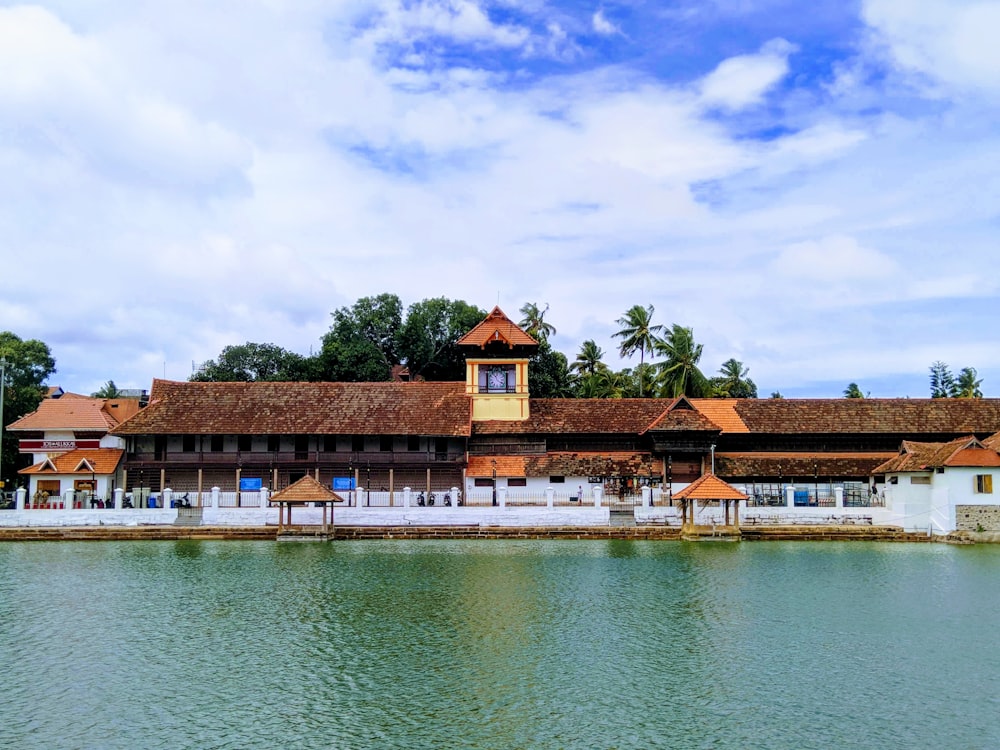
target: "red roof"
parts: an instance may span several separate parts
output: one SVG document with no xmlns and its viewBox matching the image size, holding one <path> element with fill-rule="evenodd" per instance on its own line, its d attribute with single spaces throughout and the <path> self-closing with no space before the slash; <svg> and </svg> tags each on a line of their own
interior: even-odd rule
<svg viewBox="0 0 1000 750">
<path fill-rule="evenodd" d="M 504 344 L 511 348 L 516 345 L 525 346 L 537 346 L 538 342 L 510 320 L 499 307 L 495 307 L 483 321 L 457 341 L 458 346 L 475 346 L 484 347 L 490 343 L 497 343 Z"/>
<path fill-rule="evenodd" d="M 270 496 L 269 501 L 276 503 L 299 503 L 321 501 L 343 502 L 345 498 L 319 482 L 311 474 L 307 474 L 300 479 L 283 489 Z"/>
<path fill-rule="evenodd" d="M 97 431 L 106 432 L 139 411 L 140 407 L 137 399 L 108 399 L 94 398 L 68 393 L 58 398 L 47 398 L 42 400 L 37 410 L 13 422 L 6 429 L 13 431 L 40 431 L 60 429 L 82 431 Z"/>
<path fill-rule="evenodd" d="M 1000 467 L 1000 456 L 995 449 L 990 448 L 971 436 L 943 443 L 928 443 L 912 441 L 903 441 L 899 454 L 876 468 L 875 473 L 923 472 L 945 467 Z"/>
<path fill-rule="evenodd" d="M 719 500 L 727 500 L 731 499 L 746 500 L 748 496 L 728 484 L 711 473 L 703 475 L 686 487 L 672 495 L 674 499 Z"/>
<path fill-rule="evenodd" d="M 474 434 L 533 434 L 552 433 L 556 434 L 621 433 L 639 435 L 649 430 L 662 431 L 708 431 L 717 433 L 720 429 L 697 411 L 682 406 L 679 402 L 688 403 L 682 399 L 568 399 L 529 399 L 529 419 L 521 421 L 486 421 L 474 423 L 473 428 Z"/>
<path fill-rule="evenodd" d="M 615 451 L 596 453 L 584 452 L 555 451 L 540 455 L 518 456 L 501 455 L 493 456 L 470 456 L 466 472 L 469 477 L 493 477 L 493 461 L 496 461 L 496 477 L 542 477 L 553 476 L 576 477 L 603 476 L 659 476 L 662 472 L 662 463 L 658 460 L 654 461 L 651 454 L 643 452 Z"/>
<path fill-rule="evenodd" d="M 122 449 L 101 448 L 99 449 L 79 449 L 51 457 L 30 467 L 20 470 L 18 474 L 80 474 L 109 475 L 115 472 L 124 453 Z"/>
</svg>

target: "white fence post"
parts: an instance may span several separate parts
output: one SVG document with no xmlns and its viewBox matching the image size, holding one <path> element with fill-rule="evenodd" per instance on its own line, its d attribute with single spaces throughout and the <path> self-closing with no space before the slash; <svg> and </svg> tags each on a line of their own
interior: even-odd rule
<svg viewBox="0 0 1000 750">
<path fill-rule="evenodd" d="M 67 489 L 63 494 L 64 510 L 73 510 L 75 492 L 73 489 Z"/>
<path fill-rule="evenodd" d="M 25 508 L 25 505 L 27 493 L 27 489 L 22 487 L 17 489 L 15 493 L 16 503 L 16 510 L 21 510 L 22 512 Z"/>
<path fill-rule="evenodd" d="M 403 487 L 403 508 L 410 508 L 411 490 L 409 486 Z"/>
<path fill-rule="evenodd" d="M 794 506 L 795 487 L 793 485 L 785 487 L 786 497 L 786 506 L 790 508 Z"/>
<path fill-rule="evenodd" d="M 507 488 L 499 488 L 496 490 L 497 492 L 498 503 L 500 508 L 505 508 L 506 506 Z"/>
<path fill-rule="evenodd" d="M 220 488 L 216 486 L 212 488 L 211 493 L 211 503 L 210 507 L 217 509 L 219 508 L 220 498 Z"/>
<path fill-rule="evenodd" d="M 602 487 L 598 486 L 593 487 L 594 505 L 595 508 L 601 508 L 601 503 Z"/>
<path fill-rule="evenodd" d="M 549 509 L 554 509 L 554 489 L 550 486 L 545 489 L 546 504 Z"/>
<path fill-rule="evenodd" d="M 458 507 L 459 503 L 459 490 L 457 487 L 453 487 L 450 489 L 452 505 L 454 507 Z"/>
<path fill-rule="evenodd" d="M 263 509 L 267 509 L 269 506 L 269 491 L 267 487 L 262 487 L 259 492 L 260 502 L 260 507 Z"/>
<path fill-rule="evenodd" d="M 834 490 L 835 503 L 835 507 L 840 508 L 844 508 L 844 494 L 843 487 L 835 487 Z"/>
<path fill-rule="evenodd" d="M 652 497 L 652 488 L 644 485 L 641 489 L 641 502 L 642 506 L 653 506 Z"/>
<path fill-rule="evenodd" d="M 172 496 L 173 492 L 171 488 L 165 488 L 161 494 L 162 503 L 162 507 L 168 509 L 172 507 Z"/>
<path fill-rule="evenodd" d="M 113 491 L 114 499 L 114 508 L 117 510 L 123 510 L 123 502 L 125 491 L 123 487 L 118 487 Z"/>
</svg>

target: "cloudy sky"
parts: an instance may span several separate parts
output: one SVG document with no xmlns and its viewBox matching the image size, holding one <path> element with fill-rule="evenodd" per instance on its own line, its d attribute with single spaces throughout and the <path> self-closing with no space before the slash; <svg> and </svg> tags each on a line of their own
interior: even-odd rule
<svg viewBox="0 0 1000 750">
<path fill-rule="evenodd" d="M 513 317 L 526 300 L 549 306 L 554 346 L 573 359 L 583 339 L 594 338 L 616 367 L 615 322 L 632 304 L 655 305 L 655 322 L 693 326 L 707 375 L 732 356 L 745 362 L 763 395 L 839 396 L 851 380 L 873 396 L 927 396 L 930 363 L 977 367 L 987 396 L 1000 396 L 997 322 L 1000 216 L 1000 3 L 967 0 L 627 0 L 591 4 L 581 0 L 171 0 L 68 0 L 23 4 L 0 2 L 0 329 L 48 343 L 58 363 L 52 382 L 88 394 L 111 378 L 119 387 L 148 388 L 154 376 L 181 379 L 228 344 L 266 341 L 307 355 L 329 328 L 331 311 L 367 295 L 393 291 L 407 304 L 436 295 L 504 309 Z"/>
</svg>

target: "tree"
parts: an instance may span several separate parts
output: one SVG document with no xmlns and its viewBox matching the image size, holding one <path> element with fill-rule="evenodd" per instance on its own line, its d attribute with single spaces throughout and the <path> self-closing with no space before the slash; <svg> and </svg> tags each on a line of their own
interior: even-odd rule
<svg viewBox="0 0 1000 750">
<path fill-rule="evenodd" d="M 782 394 L 778 391 L 773 391 L 770 396 L 771 399 L 780 399 L 784 398 Z"/>
<path fill-rule="evenodd" d="M 351 308 L 343 307 L 332 313 L 334 321 L 329 332 L 324 335 L 319 356 L 321 375 L 325 380 L 335 381 L 372 382 L 390 380 L 393 366 L 401 364 L 397 349 L 397 333 L 402 325 L 402 304 L 397 296 L 392 294 L 382 294 L 375 297 L 360 298 Z"/>
<path fill-rule="evenodd" d="M 270 343 L 263 344 L 248 342 L 241 345 L 228 346 L 223 349 L 217 360 L 210 360 L 196 373 L 191 376 L 189 380 L 195 382 L 216 382 L 291 381 L 311 380 L 308 359 Z M 110 380 L 108 385 L 114 386 Z"/>
<path fill-rule="evenodd" d="M 748 377 L 749 370 L 740 361 L 730 358 L 719 368 L 720 376 L 711 379 L 710 383 L 713 396 L 733 398 L 758 398 L 757 388 L 753 380 Z"/>
<path fill-rule="evenodd" d="M 10 331 L 2 331 L 0 335 L 0 358 L 7 360 L 4 369 L 4 380 L 3 419 L 4 427 L 37 409 L 45 394 L 45 381 L 56 371 L 55 362 L 47 345 L 37 339 L 23 340 Z M 8 487 L 16 475 L 16 471 L 26 465 L 20 458 L 17 438 L 3 429 L 2 464 L 0 468 L 0 479 L 6 480 Z"/>
<path fill-rule="evenodd" d="M 115 385 L 113 380 L 109 380 L 103 387 L 96 392 L 92 393 L 91 397 L 96 398 L 113 399 L 121 397 L 122 391 Z"/>
<path fill-rule="evenodd" d="M 861 391 L 861 390 L 857 383 L 851 382 L 844 391 L 843 394 L 845 398 L 851 398 L 862 399 L 867 398 L 867 394 Z"/>
<path fill-rule="evenodd" d="M 640 367 L 643 363 L 645 352 L 653 350 L 656 334 L 662 330 L 664 326 L 652 324 L 653 306 L 643 307 L 639 305 L 634 305 L 616 322 L 623 327 L 611 336 L 622 339 L 618 353 L 623 357 L 631 357 L 637 350 L 640 354 Z M 643 396 L 640 389 L 639 397 Z"/>
<path fill-rule="evenodd" d="M 954 397 L 956 390 L 956 384 L 954 378 L 947 364 L 939 360 L 931 364 L 930 371 L 931 398 L 943 398 Z"/>
<path fill-rule="evenodd" d="M 957 398 L 973 398 L 978 399 L 983 397 L 981 386 L 982 380 L 977 378 L 977 372 L 975 368 L 969 367 L 965 367 L 960 372 L 955 384 L 954 396 Z"/>
<path fill-rule="evenodd" d="M 570 365 L 570 369 L 575 372 L 580 376 L 592 376 L 602 369 L 607 369 L 602 360 L 604 353 L 594 340 L 587 340 L 583 342 L 574 362 Z"/>
<path fill-rule="evenodd" d="M 703 345 L 696 344 L 691 329 L 674 323 L 666 338 L 654 342 L 655 351 L 666 359 L 660 365 L 660 392 L 662 396 L 675 398 L 684 395 L 698 397 L 706 395 L 711 387 L 697 365 L 702 355 Z"/>
<path fill-rule="evenodd" d="M 546 303 L 544 310 L 540 309 L 536 303 L 527 303 L 518 310 L 524 316 L 518 324 L 526 333 L 540 343 L 548 340 L 549 335 L 553 335 L 557 332 L 555 327 L 544 321 L 544 317 L 550 306 Z"/>
<path fill-rule="evenodd" d="M 530 357 L 528 366 L 529 380 L 532 398 L 557 398 L 573 396 L 572 381 L 566 356 L 552 348 L 544 338 L 539 344 L 538 350 Z"/>
<path fill-rule="evenodd" d="M 408 368 L 411 379 L 440 380 L 463 380 L 465 376 L 465 356 L 455 344 L 461 337 L 484 319 L 486 315 L 484 311 L 461 300 L 453 301 L 440 297 L 412 304 L 408 309 L 406 319 L 398 333 L 396 348 L 402 361 Z"/>
</svg>

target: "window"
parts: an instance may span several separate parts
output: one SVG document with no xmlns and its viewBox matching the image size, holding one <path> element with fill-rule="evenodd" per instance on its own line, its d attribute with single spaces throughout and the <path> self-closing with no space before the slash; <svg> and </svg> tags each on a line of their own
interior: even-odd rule
<svg viewBox="0 0 1000 750">
<path fill-rule="evenodd" d="M 915 475 L 910 477 L 910 483 L 913 485 L 931 485 L 931 477 L 928 475 Z"/>
<path fill-rule="evenodd" d="M 383 435 L 379 437 L 379 452 L 393 452 L 393 440 L 392 436 L 387 436 Z"/>
<path fill-rule="evenodd" d="M 473 481 L 476 487 L 493 487 L 494 484 L 492 478 L 477 478 Z"/>
<path fill-rule="evenodd" d="M 992 494 L 992 474 L 985 474 L 983 475 L 976 475 L 975 479 L 976 481 L 976 492 L 983 494 Z"/>
<path fill-rule="evenodd" d="M 411 435 L 407 437 L 407 451 L 420 451 L 420 436 L 415 435 Z"/>
<path fill-rule="evenodd" d="M 549 484 L 565 484 L 565 476 L 549 476 Z"/>
<path fill-rule="evenodd" d="M 899 477 L 894 475 L 889 478 L 889 484 L 893 485 L 897 485 L 899 481 Z"/>
<path fill-rule="evenodd" d="M 196 448 L 196 443 L 194 435 L 182 435 L 182 451 L 190 453 L 191 452 L 195 452 Z"/>
<path fill-rule="evenodd" d="M 479 393 L 516 393 L 516 366 L 512 364 L 481 364 L 478 369 L 479 377 Z"/>
<path fill-rule="evenodd" d="M 280 437 L 276 435 L 269 435 L 267 438 L 267 450 L 270 452 L 276 452 L 280 450 Z"/>
<path fill-rule="evenodd" d="M 352 446 L 351 450 L 354 452 L 365 452 L 365 439 L 363 435 L 352 435 Z"/>
<path fill-rule="evenodd" d="M 337 435 L 327 435 L 323 437 L 323 452 L 331 453 L 337 451 Z"/>
<path fill-rule="evenodd" d="M 508 478 L 507 485 L 508 483 L 508 487 L 527 487 L 527 482 L 526 478 L 522 477 L 520 478 Z"/>
<path fill-rule="evenodd" d="M 248 435 L 239 435 L 237 439 L 238 444 L 237 447 L 238 451 L 243 452 L 250 452 L 252 449 L 252 436 Z"/>
<path fill-rule="evenodd" d="M 224 448 L 224 441 L 222 435 L 212 435 L 210 439 L 210 452 L 222 452 Z"/>
</svg>

